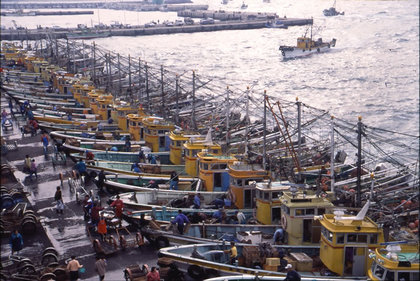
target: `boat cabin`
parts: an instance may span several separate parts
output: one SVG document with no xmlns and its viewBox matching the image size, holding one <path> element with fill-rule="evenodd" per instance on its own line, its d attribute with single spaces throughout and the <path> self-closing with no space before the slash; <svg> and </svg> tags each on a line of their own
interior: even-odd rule
<svg viewBox="0 0 420 281">
<path fill-rule="evenodd" d="M 198 157 L 197 154 L 205 149 L 209 153 L 215 155 L 222 155 L 222 150 L 221 145 L 210 142 L 206 142 L 206 141 L 202 139 L 191 138 L 183 144 L 185 161 L 185 170 L 188 175 L 195 177 L 198 175 L 198 168 L 197 161 Z"/>
<path fill-rule="evenodd" d="M 54 72 L 58 74 L 55 77 L 55 78 L 57 82 L 57 88 L 61 94 L 71 94 L 70 89 L 72 87 L 71 83 L 74 76 L 73 74 L 65 72 L 66 71 L 62 71 L 56 72 Z"/>
<path fill-rule="evenodd" d="M 231 156 L 212 154 L 205 150 L 197 154 L 199 165 L 199 177 L 202 181 L 205 190 L 210 191 L 227 191 L 229 187 L 230 182 L 230 178 L 228 170 L 228 165 L 239 160 L 233 156 Z"/>
<path fill-rule="evenodd" d="M 176 165 L 180 165 L 185 163 L 185 161 L 183 157 L 183 144 L 187 142 L 190 138 L 197 138 L 202 136 L 194 134 L 192 132 L 189 134 L 184 131 L 183 131 L 176 129 L 169 133 L 170 145 L 170 160 L 172 164 Z"/>
<path fill-rule="evenodd" d="M 420 280 L 419 268 L 419 247 L 418 242 L 409 242 L 406 241 L 402 242 L 388 242 L 386 248 L 377 248 L 369 254 L 369 258 L 373 261 L 368 271 L 368 277 L 372 280 L 376 281 L 383 280 L 387 281 L 390 280 L 403 280 L 407 281 Z"/>
<path fill-rule="evenodd" d="M 92 85 L 90 86 L 88 85 L 84 85 L 81 90 L 80 103 L 84 105 L 82 106 L 89 108 L 89 98 L 88 93 L 95 89 L 96 88 Z"/>
<path fill-rule="evenodd" d="M 245 162 L 236 161 L 229 165 L 228 166 L 230 178 L 230 192 L 232 200 L 236 207 L 240 209 L 249 208 L 256 208 L 255 193 L 256 195 L 255 183 L 264 181 L 269 179 L 269 173 L 259 164 L 249 164 Z"/>
<path fill-rule="evenodd" d="M 346 215 L 339 214 L 340 211 L 336 211 L 335 214 L 324 214 L 320 221 L 321 225 L 321 229 L 320 258 L 324 265 L 331 271 L 341 276 L 366 276 L 368 269 L 373 261 L 368 259 L 369 249 L 373 250 L 383 246 L 379 245 L 384 242 L 384 237 L 383 230 L 374 222 L 369 218 L 365 216 L 360 217 L 359 216 L 350 217 Z"/>
<path fill-rule="evenodd" d="M 128 130 L 133 140 L 137 141 L 144 140 L 144 129 L 142 121 L 146 116 L 141 115 L 132 113 L 129 114 L 125 116 L 128 123 Z M 117 109 L 118 111 L 119 122 L 123 123 L 122 122 L 122 118 L 125 113 L 129 111 L 129 109 L 121 108 L 122 109 Z"/>
<path fill-rule="evenodd" d="M 108 120 L 111 116 L 111 108 L 108 106 L 112 105 L 113 101 L 113 96 L 110 94 L 106 95 L 106 94 L 102 95 L 101 95 L 96 99 L 98 104 L 98 114 L 99 114 L 101 119 L 104 120 Z"/>
<path fill-rule="evenodd" d="M 175 129 L 175 125 L 159 117 L 148 117 L 143 119 L 144 133 L 144 139 L 147 146 L 151 147 L 153 153 L 154 152 L 169 151 L 169 146 L 170 142 L 169 138 L 167 134 L 171 131 Z"/>
<path fill-rule="evenodd" d="M 91 109 L 94 115 L 95 114 L 99 114 L 98 106 L 98 102 L 97 100 L 101 94 L 95 89 L 88 93 L 89 103 Z"/>
<path fill-rule="evenodd" d="M 130 118 L 129 120 L 128 115 L 132 116 L 132 114 L 136 114 L 140 111 L 132 107 L 127 104 L 121 104 L 112 108 L 113 111 L 116 111 L 116 115 L 117 117 L 116 119 L 118 123 L 118 128 L 123 131 L 128 131 Z M 142 139 L 141 138 L 140 136 L 138 139 L 133 138 L 133 139 L 138 140 Z M 134 133 L 133 136 L 135 136 Z"/>
<path fill-rule="evenodd" d="M 314 42 L 311 38 L 305 37 L 298 37 L 297 42 L 297 48 L 302 49 L 308 49 L 316 47 Z"/>
</svg>

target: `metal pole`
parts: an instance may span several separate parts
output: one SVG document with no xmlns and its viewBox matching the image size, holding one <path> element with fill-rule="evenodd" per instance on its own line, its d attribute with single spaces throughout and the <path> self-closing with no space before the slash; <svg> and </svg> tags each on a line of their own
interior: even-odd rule
<svg viewBox="0 0 420 281">
<path fill-rule="evenodd" d="M 301 103 L 298 98 L 299 97 L 296 97 L 296 101 L 298 112 L 298 147 L 297 160 L 300 168 L 301 166 Z M 301 178 L 301 171 L 302 170 L 298 169 L 298 179 L 300 182 Z"/>
<path fill-rule="evenodd" d="M 70 40 L 66 39 L 67 55 L 68 60 L 67 61 L 67 71 L 71 72 L 70 71 L 70 54 L 69 41 Z"/>
<path fill-rule="evenodd" d="M 263 169 L 266 170 L 267 168 L 267 161 L 266 156 L 267 158 L 266 149 L 266 134 L 267 120 L 266 101 L 267 97 L 266 90 L 264 90 L 264 105 L 263 103 L 264 108 L 263 125 Z"/>
<path fill-rule="evenodd" d="M 229 121 L 230 115 L 230 99 L 229 94 L 230 96 L 230 91 L 229 86 L 227 86 L 226 95 L 226 146 L 230 145 L 229 144 L 229 133 L 230 127 L 229 128 L 230 119 Z"/>
<path fill-rule="evenodd" d="M 117 56 L 118 68 L 119 86 L 119 96 L 121 96 L 122 92 L 122 88 L 121 73 L 120 59 L 120 55 L 118 52 Z"/>
<path fill-rule="evenodd" d="M 161 66 L 161 77 L 160 81 L 161 85 L 161 91 L 162 107 L 162 116 L 163 118 L 167 117 L 165 115 L 165 111 L 164 94 L 163 73 L 164 73 L 163 66 L 162 64 Z"/>
<path fill-rule="evenodd" d="M 143 104 L 142 98 L 141 87 L 142 89 L 141 82 L 141 58 L 139 57 L 138 65 L 139 67 L 139 90 L 138 97 L 139 101 Z"/>
<path fill-rule="evenodd" d="M 247 86 L 246 95 L 246 119 L 245 136 L 245 154 L 249 153 L 248 152 L 248 146 L 249 122 L 249 86 Z"/>
<path fill-rule="evenodd" d="M 192 98 L 192 126 L 194 130 L 196 130 L 196 126 L 195 113 L 195 72 L 193 69 L 193 80 Z"/>
<path fill-rule="evenodd" d="M 177 73 L 176 76 L 176 85 L 175 89 L 176 99 L 176 105 L 175 122 L 177 124 L 179 124 L 179 110 L 180 112 L 179 107 L 179 77 Z"/>
<path fill-rule="evenodd" d="M 330 180 L 331 192 L 334 192 L 334 186 L 335 182 L 334 177 L 334 152 L 335 154 L 334 147 L 335 144 L 334 139 L 334 116 L 331 116 L 331 143 L 330 168 L 331 182 Z"/>
<path fill-rule="evenodd" d="M 131 71 L 131 57 L 129 53 L 128 62 L 128 67 L 129 83 L 129 87 L 128 89 L 131 97 L 130 97 L 132 100 L 132 86 Z"/>
<path fill-rule="evenodd" d="M 150 110 L 150 106 L 149 93 L 149 87 L 148 70 L 148 65 L 146 61 L 145 63 L 145 68 L 146 90 L 147 106 L 148 110 Z"/>
<path fill-rule="evenodd" d="M 358 137 L 358 144 L 357 163 L 357 182 L 356 189 L 357 187 L 356 202 L 356 207 L 361 207 L 361 166 L 362 162 L 361 151 L 362 142 L 361 144 L 362 128 L 362 121 L 361 123 L 362 118 L 360 115 L 358 118 L 358 131 L 357 129 Z"/>
<path fill-rule="evenodd" d="M 94 41 L 93 44 L 93 83 L 95 87 L 97 83 L 96 80 L 96 71 L 95 67 L 96 63 L 96 45 Z"/>
</svg>

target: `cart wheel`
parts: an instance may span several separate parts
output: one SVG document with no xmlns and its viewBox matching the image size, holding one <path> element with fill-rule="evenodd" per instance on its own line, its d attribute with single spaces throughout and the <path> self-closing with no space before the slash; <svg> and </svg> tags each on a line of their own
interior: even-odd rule
<svg viewBox="0 0 420 281">
<path fill-rule="evenodd" d="M 116 250 L 118 247 L 117 241 L 114 236 L 111 235 L 110 237 L 110 241 L 114 248 Z"/>
<path fill-rule="evenodd" d="M 63 268 L 55 268 L 53 272 L 56 276 L 56 280 L 67 280 L 67 274 L 65 269 Z"/>
<path fill-rule="evenodd" d="M 24 212 L 24 216 L 29 215 L 35 215 L 35 212 L 32 210 L 27 210 Z"/>
<path fill-rule="evenodd" d="M 127 242 L 123 234 L 122 236 L 121 234 L 120 239 L 120 246 L 122 250 L 125 250 L 127 247 Z"/>
<path fill-rule="evenodd" d="M 23 216 L 23 219 L 30 218 L 32 218 L 35 222 L 39 220 L 38 219 L 34 214 L 28 213 L 25 212 Z"/>
<path fill-rule="evenodd" d="M 136 235 L 136 240 L 137 244 L 139 247 L 143 245 L 144 245 L 144 239 L 140 232 L 137 232 Z"/>
<path fill-rule="evenodd" d="M 14 201 L 12 197 L 8 195 L 1 198 L 2 203 L 1 201 L 1 209 L 9 209 L 14 206 Z"/>
<path fill-rule="evenodd" d="M 58 252 L 56 251 L 54 247 L 49 247 L 47 248 L 43 251 L 42 256 L 43 256 L 48 253 L 52 253 L 56 255 L 57 256 L 58 256 Z"/>
<path fill-rule="evenodd" d="M 45 253 L 47 254 L 43 255 L 41 264 L 45 266 L 47 266 L 53 262 L 58 262 L 58 259 L 56 255 L 52 253 Z"/>
<path fill-rule="evenodd" d="M 49 263 L 47 267 L 50 268 L 55 268 L 59 266 L 58 262 L 51 262 L 50 265 Z"/>
<path fill-rule="evenodd" d="M 21 225 L 21 227 L 22 233 L 27 234 L 31 234 L 35 233 L 37 228 L 36 227 L 36 223 L 32 220 L 25 220 Z"/>
<path fill-rule="evenodd" d="M 22 259 L 18 262 L 18 268 L 20 268 L 27 264 L 33 265 L 32 259 L 31 261 L 29 258 L 24 258 Z"/>
<path fill-rule="evenodd" d="M 57 280 L 56 276 L 55 274 L 50 272 L 51 273 L 46 273 L 41 276 L 39 280 L 41 281 L 56 280 Z"/>
<path fill-rule="evenodd" d="M 18 272 L 22 274 L 30 275 L 34 275 L 36 273 L 36 269 L 35 269 L 34 265 L 30 264 L 24 264 L 23 266 L 18 269 Z"/>
<path fill-rule="evenodd" d="M 28 222 L 26 221 L 30 222 L 36 223 L 36 220 L 34 218 L 30 217 L 24 217 L 21 222 L 21 226 L 22 225 L 26 222 Z"/>
<path fill-rule="evenodd" d="M 102 253 L 103 253 L 103 251 L 100 241 L 97 239 L 96 238 L 93 242 L 93 247 L 95 251 L 97 254 Z"/>
</svg>

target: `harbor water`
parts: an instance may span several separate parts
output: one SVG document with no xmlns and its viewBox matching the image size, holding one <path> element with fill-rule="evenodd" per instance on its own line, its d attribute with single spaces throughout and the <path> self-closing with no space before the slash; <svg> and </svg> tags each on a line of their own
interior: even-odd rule
<svg viewBox="0 0 420 281">
<path fill-rule="evenodd" d="M 241 11 L 258 12 L 274 12 L 281 16 L 307 18 L 314 17 L 313 38 L 321 37 L 326 41 L 336 38 L 338 43 L 330 52 L 296 60 L 282 61 L 279 45 L 296 45 L 296 38 L 306 33 L 307 27 L 301 26 L 284 29 L 270 29 L 242 30 L 133 37 L 111 37 L 93 40 L 100 46 L 133 58 L 140 58 L 154 65 L 162 65 L 166 68 L 179 73 L 194 70 L 200 75 L 223 85 L 230 85 L 234 91 L 244 91 L 248 85 L 257 96 L 265 90 L 270 96 L 293 101 L 297 98 L 306 104 L 323 109 L 340 118 L 356 123 L 359 114 L 366 125 L 418 136 L 419 129 L 419 1 L 337 1 L 337 10 L 346 12 L 344 16 L 324 17 L 321 11 L 333 5 L 332 1 L 314 0 L 265 2 L 258 0 L 247 0 L 248 8 Z M 96 9 L 93 15 L 33 17 L 2 17 L 2 26 L 13 27 L 11 20 L 15 20 L 18 26 L 33 28 L 40 23 L 44 26 L 74 27 L 78 24 L 94 25 L 101 22 L 108 25 L 113 21 L 134 25 L 155 21 L 176 20 L 176 12 L 144 12 Z M 208 4 L 210 10 L 240 11 L 242 1 L 233 0 L 224 5 L 220 1 L 196 0 L 193 4 Z"/>
</svg>

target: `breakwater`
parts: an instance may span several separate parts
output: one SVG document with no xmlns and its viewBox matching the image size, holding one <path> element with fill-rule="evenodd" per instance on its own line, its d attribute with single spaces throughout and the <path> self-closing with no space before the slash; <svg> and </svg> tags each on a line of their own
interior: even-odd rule
<svg viewBox="0 0 420 281">
<path fill-rule="evenodd" d="M 40 11 L 20 12 L 1 12 L 1 16 L 41 16 L 60 15 L 77 15 L 94 14 L 94 11 L 88 10 L 84 11 Z"/>
<path fill-rule="evenodd" d="M 146 36 L 164 34 L 189 33 L 200 32 L 207 32 L 227 30 L 240 30 L 265 28 L 267 21 L 265 20 L 251 20 L 247 21 L 237 21 L 215 22 L 217 23 L 207 25 L 199 24 L 176 26 L 157 25 L 153 27 L 137 26 L 126 28 L 121 28 L 107 29 L 110 36 Z M 46 39 L 48 35 L 52 35 L 54 38 L 61 39 L 66 39 L 68 34 L 82 34 L 87 32 L 79 29 L 62 29 L 58 30 L 46 29 L 25 29 L 21 30 L 3 30 L 1 34 L 1 40 L 33 40 Z M 313 19 L 284 19 L 283 21 L 287 26 L 313 24 Z M 92 32 L 92 37 L 95 37 L 95 31 Z M 99 30 L 96 34 L 100 34 Z"/>
</svg>

